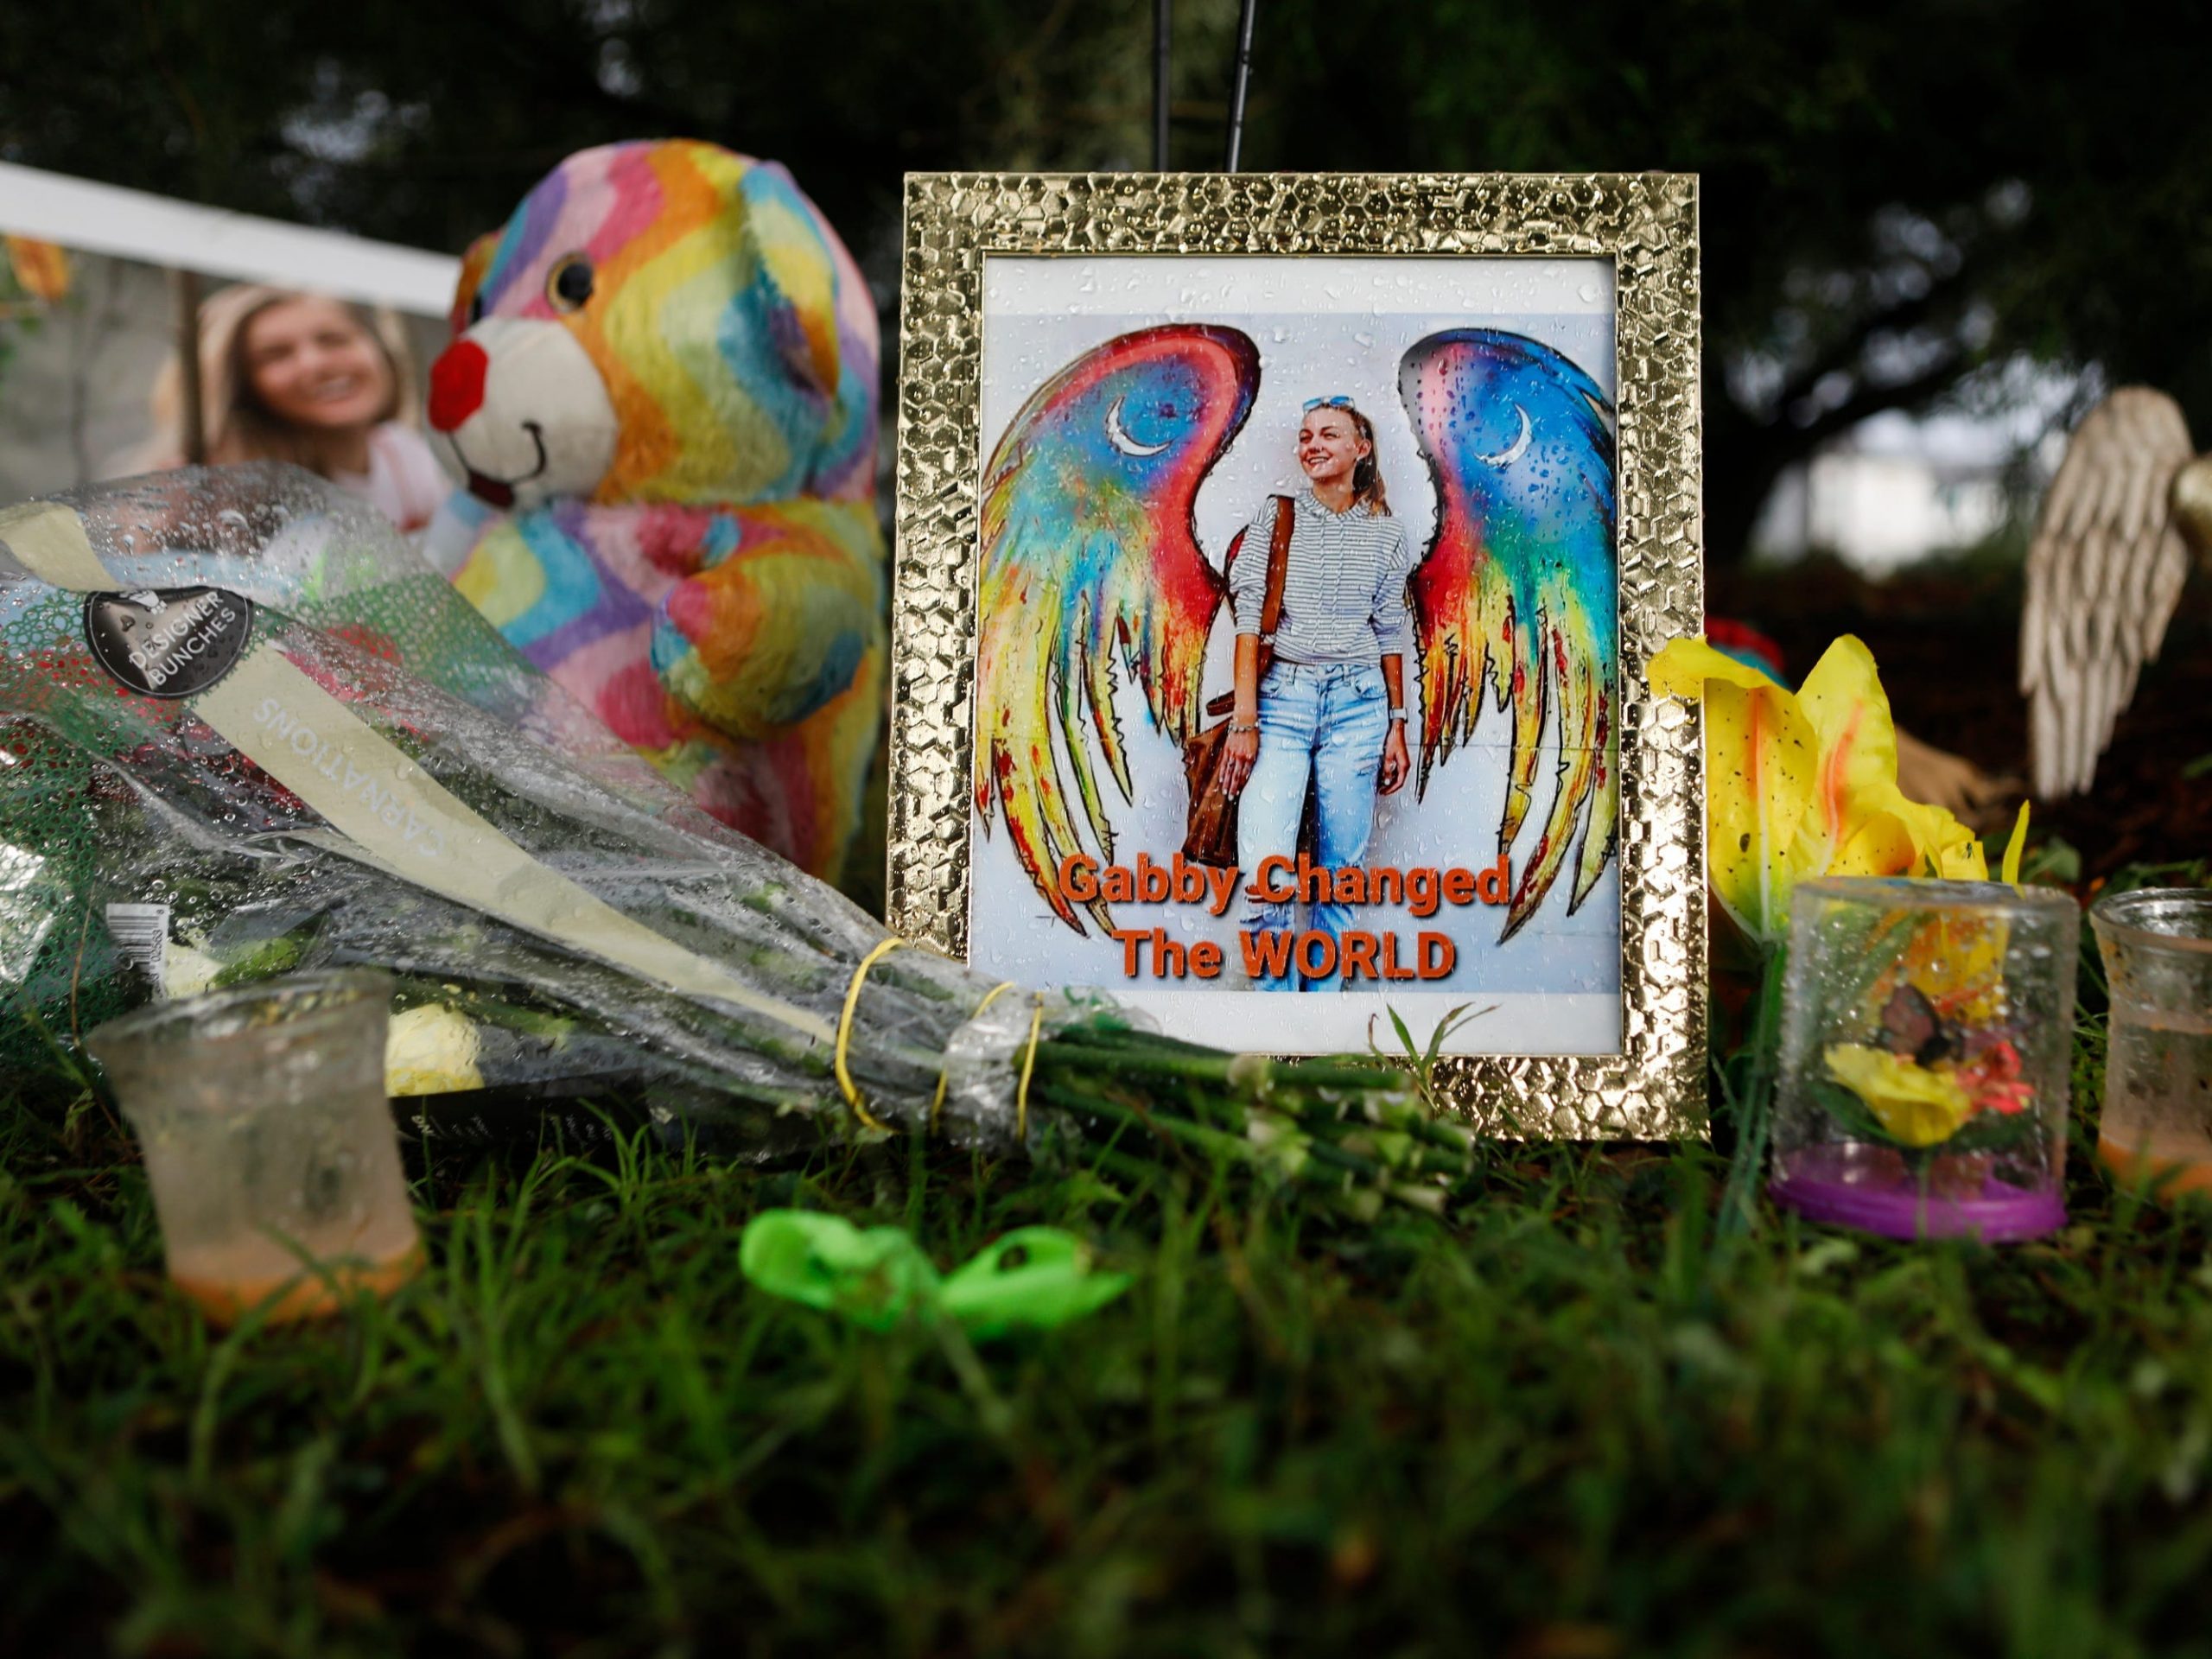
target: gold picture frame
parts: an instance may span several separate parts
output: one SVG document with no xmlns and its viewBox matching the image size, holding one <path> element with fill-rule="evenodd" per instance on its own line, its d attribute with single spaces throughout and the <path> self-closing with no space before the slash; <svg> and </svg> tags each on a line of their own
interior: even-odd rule
<svg viewBox="0 0 2212 1659">
<path fill-rule="evenodd" d="M 983 445 L 985 272 L 993 259 L 1458 259 L 1604 262 L 1611 270 L 1617 645 L 1618 983 L 1618 1052 L 1452 1054 L 1434 1073 L 1447 1099 L 1471 1120 L 1498 1132 L 1548 1138 L 1658 1138 L 1703 1130 L 1706 1093 L 1706 925 L 1700 740 L 1695 709 L 1650 693 L 1643 665 L 1667 639 L 1702 630 L 1697 186 L 1691 175 L 915 175 L 906 180 L 897 463 L 897 534 L 887 894 L 891 926 L 968 961 Z M 1217 1032 L 1217 1046 L 1262 1046 Z"/>
</svg>

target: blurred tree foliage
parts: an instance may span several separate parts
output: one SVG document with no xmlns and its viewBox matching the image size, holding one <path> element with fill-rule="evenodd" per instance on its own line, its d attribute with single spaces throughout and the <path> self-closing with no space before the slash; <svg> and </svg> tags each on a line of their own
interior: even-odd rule
<svg viewBox="0 0 2212 1659">
<path fill-rule="evenodd" d="M 1245 164 L 1265 169 L 1682 169 L 1703 174 L 1709 540 L 1716 559 L 1735 556 L 1777 472 L 1870 413 L 1998 395 L 1991 366 L 2025 356 L 2155 383 L 2183 397 L 2202 442 L 2212 424 L 2212 13 L 2194 0 L 2123 0 L 2098 12 L 2040 0 L 1599 0 L 1539 8 L 1487 0 L 1262 0 Z M 888 290 L 895 276 L 899 175 L 908 168 L 1136 167 L 1149 159 L 1151 5 L 1135 0 L 476 0 L 435 8 L 200 0 L 80 0 L 76 5 L 0 7 L 0 156 L 67 172 L 455 251 L 501 219 L 539 174 L 572 149 L 620 137 L 686 133 L 787 161 Z M 1176 9 L 1176 165 L 1218 166 L 1236 0 L 1182 0 Z"/>
</svg>

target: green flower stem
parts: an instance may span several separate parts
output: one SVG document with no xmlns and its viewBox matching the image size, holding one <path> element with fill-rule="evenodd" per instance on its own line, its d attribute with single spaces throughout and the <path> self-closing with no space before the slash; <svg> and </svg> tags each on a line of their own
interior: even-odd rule
<svg viewBox="0 0 2212 1659">
<path fill-rule="evenodd" d="M 1382 1067 L 1310 1059 L 1276 1061 L 1263 1056 L 1239 1055 L 1134 1031 L 1095 1030 L 1070 1035 L 1071 1046 L 1079 1045 L 1099 1051 L 1099 1062 L 1109 1067 L 1119 1065 L 1149 1072 L 1167 1071 L 1195 1080 L 1224 1084 L 1246 1095 L 1283 1090 L 1342 1088 L 1369 1093 L 1382 1090 L 1395 1091 L 1402 1086 L 1402 1074 Z"/>
<path fill-rule="evenodd" d="M 1139 1111 L 1101 1095 L 1053 1084 L 1033 1084 L 1032 1097 L 1039 1096 L 1051 1103 L 1077 1114 L 1101 1117 L 1169 1137 L 1232 1161 L 1247 1164 L 1261 1161 L 1261 1149 L 1253 1142 L 1155 1109 Z"/>
<path fill-rule="evenodd" d="M 1306 1149 L 1314 1160 L 1337 1167 L 1364 1179 L 1380 1181 L 1391 1171 L 1383 1164 L 1332 1142 L 1312 1138 L 1306 1144 Z"/>
<path fill-rule="evenodd" d="M 1382 1159 L 1313 1135 L 1295 1117 L 1269 1110 L 1260 1117 L 1274 1133 L 1249 1138 L 1218 1131 L 1157 1109 L 1140 1111 L 1107 1097 L 1057 1085 L 1032 1092 L 1078 1117 L 1087 1116 L 1164 1136 L 1237 1165 L 1269 1170 L 1307 1190 L 1344 1199 L 1357 1219 L 1372 1220 L 1377 1198 L 1384 1198 L 1428 1211 L 1440 1210 L 1445 1197 L 1441 1188 L 1393 1178 L 1466 1175 L 1469 1165 L 1418 1152 Z M 1109 1155 L 1116 1168 L 1128 1155 L 1115 1149 Z"/>
<path fill-rule="evenodd" d="M 1402 1080 L 1392 1070 L 1300 1061 L 1284 1064 L 1173 1046 L 1164 1052 L 1135 1046 L 1154 1041 L 1135 1033 L 1113 1033 L 1102 1044 L 1068 1043 L 1056 1058 L 1080 1068 L 1054 1080 L 1080 1097 L 1102 1073 L 1135 1081 L 1169 1080 L 1185 1084 L 1171 1097 L 1191 1118 L 1233 1135 L 1242 1135 L 1249 1119 L 1235 1097 L 1255 1095 L 1265 1100 L 1265 1116 L 1296 1127 L 1308 1139 L 1310 1154 L 1325 1164 L 1372 1176 L 1390 1170 L 1420 1174 L 1464 1175 L 1471 1171 L 1475 1139 L 1463 1126 L 1438 1121 L 1402 1092 Z M 1160 1106 L 1168 1092 L 1155 1086 L 1150 1091 Z"/>
<path fill-rule="evenodd" d="M 1478 1137 L 1468 1125 L 1454 1118 L 1437 1116 L 1414 1100 L 1384 1096 L 1376 1100 L 1325 1103 L 1332 1117 L 1351 1128 L 1359 1128 L 1406 1135 L 1453 1158 L 1463 1165 L 1469 1163 L 1478 1149 Z"/>
<path fill-rule="evenodd" d="M 1764 963 L 1741 1087 L 1732 1096 L 1737 1142 L 1723 1193 L 1717 1231 L 1721 1237 L 1740 1236 L 1757 1230 L 1757 1195 L 1770 1141 L 1787 958 L 1787 944 L 1778 943 L 1764 949 Z"/>
</svg>

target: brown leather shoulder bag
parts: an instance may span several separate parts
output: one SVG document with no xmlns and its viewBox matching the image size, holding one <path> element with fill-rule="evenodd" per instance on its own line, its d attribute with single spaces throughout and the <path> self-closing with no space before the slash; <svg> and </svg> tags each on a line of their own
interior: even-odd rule
<svg viewBox="0 0 2212 1659">
<path fill-rule="evenodd" d="M 1188 823 L 1182 855 L 1192 862 L 1227 869 L 1237 864 L 1238 801 L 1222 788 L 1220 772 L 1230 721 L 1225 719 L 1203 728 L 1185 747 L 1184 760 L 1189 791 Z M 1269 547 L 1265 591 L 1260 620 L 1257 674 L 1263 679 L 1273 662 L 1274 634 L 1280 621 L 1289 546 L 1294 524 L 1294 503 L 1290 496 L 1275 496 L 1276 515 Z M 1234 690 L 1209 702 L 1207 714 L 1219 715 L 1234 710 Z"/>
</svg>

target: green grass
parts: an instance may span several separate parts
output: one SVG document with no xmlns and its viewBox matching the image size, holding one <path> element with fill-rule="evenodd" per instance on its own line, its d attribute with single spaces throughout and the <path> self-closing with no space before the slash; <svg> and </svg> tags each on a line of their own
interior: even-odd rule
<svg viewBox="0 0 2212 1659">
<path fill-rule="evenodd" d="M 654 1145 L 442 1153 L 413 1168 L 432 1267 L 396 1300 L 309 1328 L 213 1333 L 166 1286 L 142 1169 L 99 1106 L 0 1111 L 0 1652 L 286 1653 L 1495 1653 L 1533 1659 L 1659 1655 L 2212 1653 L 2212 1212 L 2115 1192 L 2074 1147 L 2071 1227 L 2050 1243 L 1999 1250 L 1860 1242 L 1764 1212 L 1758 1236 L 1722 1245 L 1711 1228 L 1725 1165 L 1708 1147 L 1504 1147 L 1441 1222 L 1409 1212 L 1351 1228 L 1173 1159 L 1146 1187 L 899 1146 L 770 1173 Z M 1055 1335 L 976 1348 L 920 1328 L 874 1337 L 747 1292 L 736 1236 L 757 1209 L 785 1203 L 911 1225 L 945 1267 L 1011 1225 L 1043 1221 L 1077 1229 L 1138 1284 L 1103 1314 Z M 2095 1099 L 2101 1035 L 2088 1019 L 2081 1047 L 2080 1099 Z"/>
</svg>

